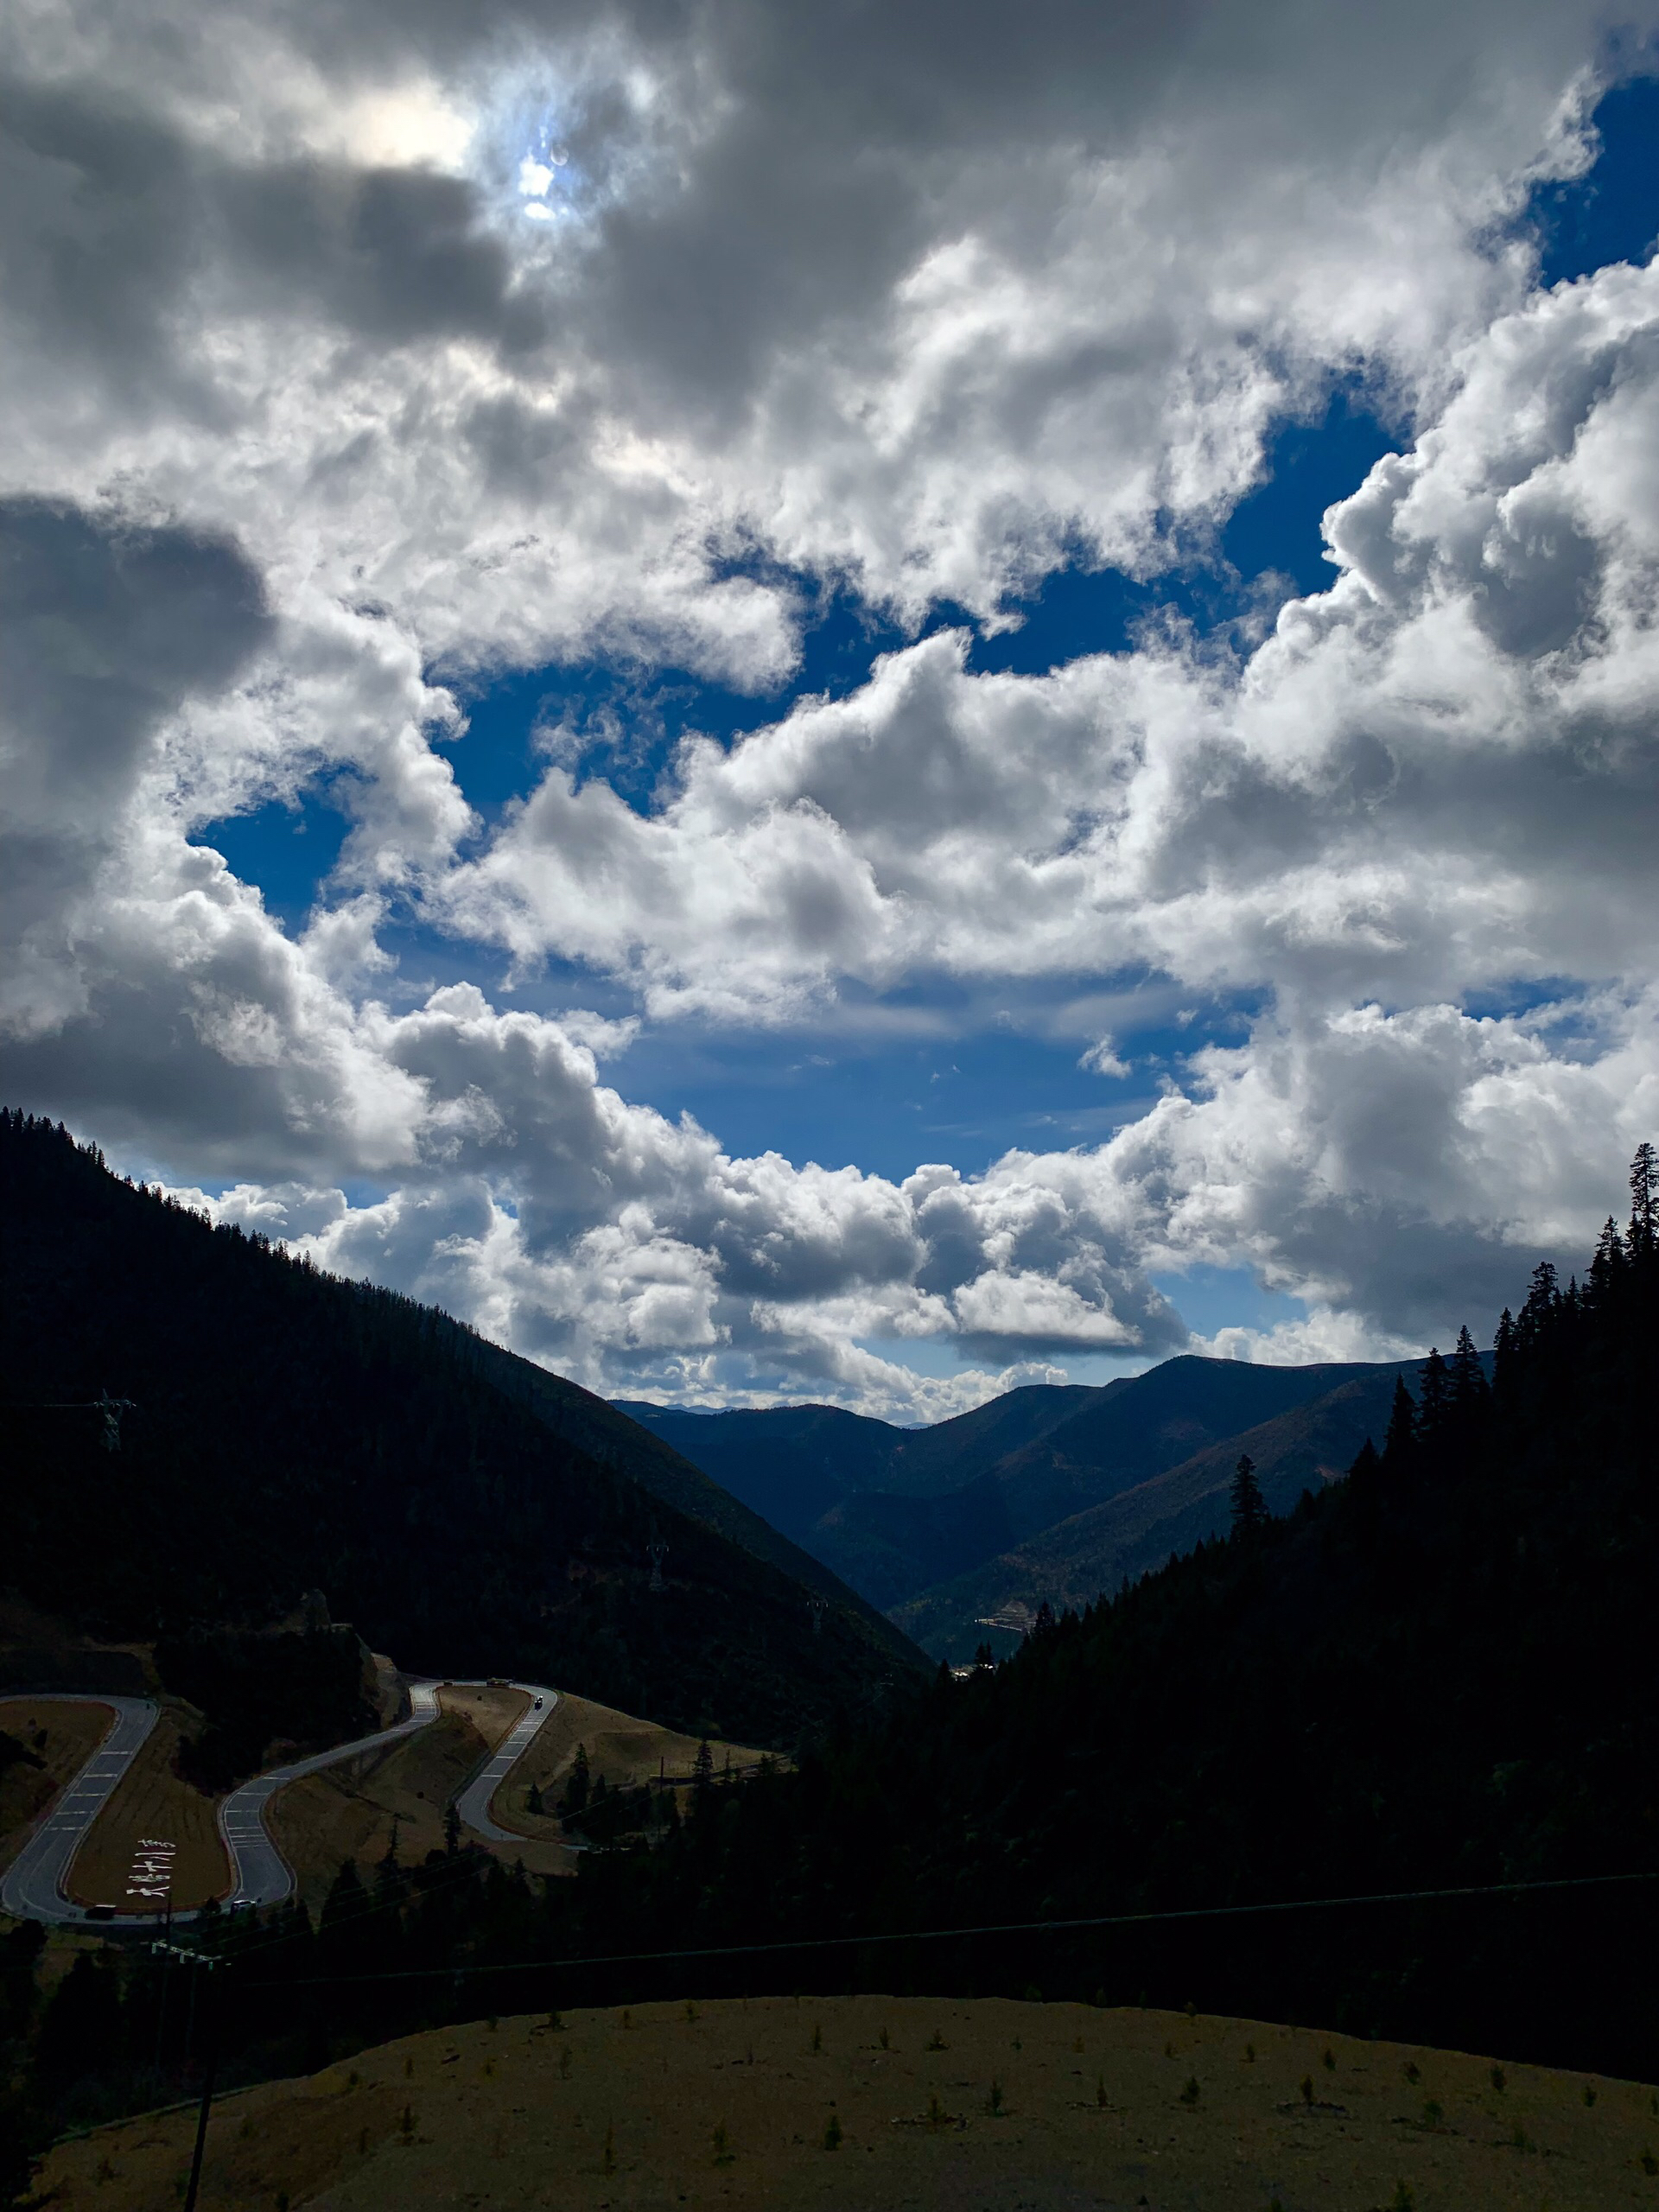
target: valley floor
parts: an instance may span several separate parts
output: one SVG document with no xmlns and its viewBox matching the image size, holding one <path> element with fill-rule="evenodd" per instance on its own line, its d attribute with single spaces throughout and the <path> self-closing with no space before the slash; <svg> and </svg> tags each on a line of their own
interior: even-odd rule
<svg viewBox="0 0 1659 2212">
<path fill-rule="evenodd" d="M 1244 2021 L 1137 2009 L 863 1996 L 739 2000 L 519 2018 L 423 2034 L 382 2046 L 310 2079 L 269 2084 L 224 2101 L 211 2127 L 201 2202 L 219 2212 L 403 2212 L 403 2207 L 556 2208 L 563 2212 L 671 2212 L 672 2207 L 918 2209 L 918 2212 L 1607 2212 L 1659 2199 L 1659 2098 L 1642 2085 Z M 188 2164 L 194 2114 L 182 2112 L 107 2126 L 51 2154 L 41 2191 L 54 2206 L 143 2212 L 174 2200 Z"/>
</svg>

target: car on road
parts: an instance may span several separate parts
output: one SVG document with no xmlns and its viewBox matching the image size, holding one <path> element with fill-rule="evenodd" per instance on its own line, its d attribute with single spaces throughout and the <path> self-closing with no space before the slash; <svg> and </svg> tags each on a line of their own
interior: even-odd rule
<svg viewBox="0 0 1659 2212">
<path fill-rule="evenodd" d="M 533 1709 L 538 1711 L 542 1709 L 544 1700 L 539 1696 L 535 1699 Z"/>
</svg>

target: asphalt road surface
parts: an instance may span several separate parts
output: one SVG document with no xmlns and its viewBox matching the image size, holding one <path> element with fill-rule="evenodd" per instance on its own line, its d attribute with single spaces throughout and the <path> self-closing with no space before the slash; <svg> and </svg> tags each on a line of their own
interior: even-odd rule
<svg viewBox="0 0 1659 2212">
<path fill-rule="evenodd" d="M 114 1715 L 111 1729 L 59 1798 L 0 1881 L 0 1907 L 11 1916 L 60 1924 L 86 1923 L 93 1916 L 86 1908 L 70 1902 L 64 1894 L 64 1882 L 71 1862 L 92 1824 L 156 1724 L 160 1711 L 153 1700 L 134 1697 L 78 1695 L 52 1693 L 52 1701 L 107 1707 Z M 143 1916 L 146 1924 L 154 1926 L 154 1916 Z"/>
<path fill-rule="evenodd" d="M 156 1916 L 92 1911 L 67 1899 L 64 1883 L 75 1853 L 159 1718 L 159 1707 L 149 1699 L 52 1693 L 53 1701 L 105 1706 L 114 1715 L 112 1727 L 0 1879 L 0 1909 L 16 1917 L 60 1925 L 86 1923 L 156 1929 Z M 295 1876 L 270 1836 L 264 1815 L 270 1800 L 285 1784 L 360 1755 L 377 1752 L 429 1726 L 439 1715 L 437 1681 L 410 1681 L 411 1713 L 392 1727 L 271 1770 L 239 1786 L 219 1807 L 218 1823 L 232 1866 L 231 1907 L 253 1909 L 281 1903 L 294 1891 Z M 488 1806 L 496 1789 L 549 1718 L 557 1694 L 543 1686 L 513 1683 L 532 1700 L 525 1713 L 455 1802 L 463 1823 L 493 1842 L 524 1841 L 491 1820 Z M 175 1923 L 194 1919 L 194 1910 L 173 1914 Z"/>
<path fill-rule="evenodd" d="M 532 1703 L 455 1802 L 462 1823 L 489 1840 L 499 1842 L 525 1841 L 524 1836 L 501 1827 L 490 1817 L 489 1806 L 497 1789 L 551 1715 L 557 1700 L 556 1693 L 542 1686 L 517 1682 L 506 1686 L 528 1694 Z"/>
<path fill-rule="evenodd" d="M 274 1843 L 265 1822 L 265 1810 L 272 1796 L 285 1784 L 361 1754 L 378 1751 L 429 1726 L 438 1716 L 437 1682 L 410 1681 L 411 1715 L 395 1726 L 272 1770 L 245 1783 L 223 1800 L 217 1820 L 232 1862 L 233 1880 L 229 1904 L 233 1908 L 262 1908 L 285 1900 L 295 1888 L 295 1875 Z"/>
</svg>

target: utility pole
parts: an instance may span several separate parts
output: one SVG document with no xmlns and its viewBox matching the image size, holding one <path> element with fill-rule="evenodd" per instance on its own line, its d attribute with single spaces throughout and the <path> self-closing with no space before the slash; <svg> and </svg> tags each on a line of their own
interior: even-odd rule
<svg viewBox="0 0 1659 2212">
<path fill-rule="evenodd" d="M 204 2005 L 204 2030 L 207 2048 L 191 2168 L 183 2203 L 183 2212 L 196 2212 L 208 2121 L 215 2087 L 219 2042 L 217 2005 L 211 1996 Z M 158 1941 L 151 1946 L 154 1952 L 188 1961 L 193 1968 L 187 2039 L 187 2056 L 194 2031 L 199 1978 L 205 1972 L 210 1976 L 223 1961 L 200 1951 Z"/>
</svg>

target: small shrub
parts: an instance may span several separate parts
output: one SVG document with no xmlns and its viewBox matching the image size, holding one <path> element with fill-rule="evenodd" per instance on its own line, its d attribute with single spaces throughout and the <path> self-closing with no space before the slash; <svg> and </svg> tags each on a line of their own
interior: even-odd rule
<svg viewBox="0 0 1659 2212">
<path fill-rule="evenodd" d="M 1437 2100 L 1431 2098 L 1425 2101 L 1422 2110 L 1422 2125 L 1427 2128 L 1436 2128 L 1441 2124 L 1444 2115 L 1442 2107 Z"/>
<path fill-rule="evenodd" d="M 942 2052 L 949 2048 L 941 2032 L 937 2028 L 925 2047 L 928 2052 Z"/>
<path fill-rule="evenodd" d="M 632 2031 L 633 2024 L 632 2018 L 631 2011 L 625 2009 L 620 2014 L 619 2023 L 620 2027 L 625 2031 Z"/>
<path fill-rule="evenodd" d="M 826 2151 L 833 2152 L 838 2150 L 843 2139 L 843 2131 L 838 2115 L 832 2112 L 827 2123 L 823 2139 L 823 2146 Z"/>
<path fill-rule="evenodd" d="M 1414 2198 L 1412 2191 L 1404 2180 L 1397 2181 L 1394 2196 L 1390 2202 L 1389 2212 L 1414 2212 Z"/>
<path fill-rule="evenodd" d="M 1164 2049 L 1164 2054 L 1166 2059 L 1173 2059 L 1176 2054 L 1173 2040 L 1166 2040 Z"/>
<path fill-rule="evenodd" d="M 691 2000 L 687 2000 L 684 2006 L 684 2017 L 687 2024 L 695 2024 L 699 2017 L 696 2006 Z"/>
<path fill-rule="evenodd" d="M 95 2175 L 95 2180 L 99 2185 L 117 2179 L 117 2171 L 106 2153 L 100 2158 Z"/>
<path fill-rule="evenodd" d="M 1196 2075 L 1190 2075 L 1179 2093 L 1180 2101 L 1190 2107 L 1196 2106 L 1199 2100 L 1200 2088 Z"/>
<path fill-rule="evenodd" d="M 821 2024 L 815 2023 L 811 2031 L 810 2049 L 814 2055 L 820 2054 L 823 2049 L 823 2037 Z"/>
<path fill-rule="evenodd" d="M 1108 2096 L 1103 2075 L 1099 2075 L 1097 2078 L 1096 2095 L 1097 2107 L 1103 2110 L 1108 2108 Z"/>
<path fill-rule="evenodd" d="M 1407 2061 L 1402 2069 L 1405 2079 L 1408 2084 L 1414 2086 L 1421 2079 L 1421 2070 L 1414 2061 Z"/>
<path fill-rule="evenodd" d="M 1197 2015 L 1197 2006 L 1190 1998 L 1184 2009 L 1189 2020 L 1196 2019 Z"/>
<path fill-rule="evenodd" d="M 1254 2064 L 1256 2060 L 1256 2053 L 1255 2045 L 1248 2042 L 1244 2048 L 1244 2063 Z"/>
<path fill-rule="evenodd" d="M 406 2104 L 399 2118 L 399 2130 L 402 2140 L 407 2145 L 413 2142 L 416 2132 L 416 2119 L 410 2105 Z"/>
<path fill-rule="evenodd" d="M 890 2030 L 884 2024 L 880 2031 L 878 2038 L 880 2048 L 884 2051 L 889 2050 L 891 2047 Z"/>
<path fill-rule="evenodd" d="M 994 2076 L 991 2082 L 985 2106 L 985 2111 L 991 2117 L 1000 2116 L 1003 2109 L 1003 2092 L 1000 2082 Z"/>
<path fill-rule="evenodd" d="M 486 2026 L 487 2031 L 493 2034 L 497 2032 L 499 2029 L 499 2020 L 497 2015 L 492 2014 L 486 2017 Z"/>
<path fill-rule="evenodd" d="M 1327 2047 L 1322 2054 L 1322 2064 L 1325 2070 L 1334 2072 L 1337 2067 L 1337 2062 L 1334 2053 Z"/>
<path fill-rule="evenodd" d="M 718 2166 L 733 2164 L 735 2155 L 727 2125 L 723 2120 L 715 2125 L 712 2133 L 713 2163 Z"/>
<path fill-rule="evenodd" d="M 1503 2069 L 1500 2066 L 1495 2065 L 1491 2068 L 1490 2076 L 1491 2086 L 1494 2091 L 1502 2094 L 1506 2088 L 1506 2079 Z"/>
<path fill-rule="evenodd" d="M 1586 2108 L 1592 2108 L 1597 2101 L 1597 2091 L 1592 2085 L 1586 2083 L 1582 2091 L 1583 2101 Z"/>
<path fill-rule="evenodd" d="M 937 2131 L 944 2125 L 948 2117 L 937 2093 L 930 2093 L 927 2116 L 927 2123 L 931 2129 Z"/>
<path fill-rule="evenodd" d="M 1659 2174 L 1659 2158 L 1656 2158 L 1649 2146 L 1645 2146 L 1638 2159 L 1643 2173 L 1650 2177 Z"/>
<path fill-rule="evenodd" d="M 1314 2086 L 1311 2075 L 1305 2075 L 1300 2084 L 1300 2093 L 1305 2105 L 1311 2107 L 1314 2100 Z"/>
<path fill-rule="evenodd" d="M 361 2078 L 359 2073 L 354 2069 L 349 2072 L 346 2079 L 346 2087 L 348 2091 L 354 2090 L 360 2086 Z"/>
<path fill-rule="evenodd" d="M 546 2024 L 549 2030 L 556 2031 L 563 2031 L 564 2024 L 561 2012 L 556 2007 L 549 2010 Z"/>
</svg>

